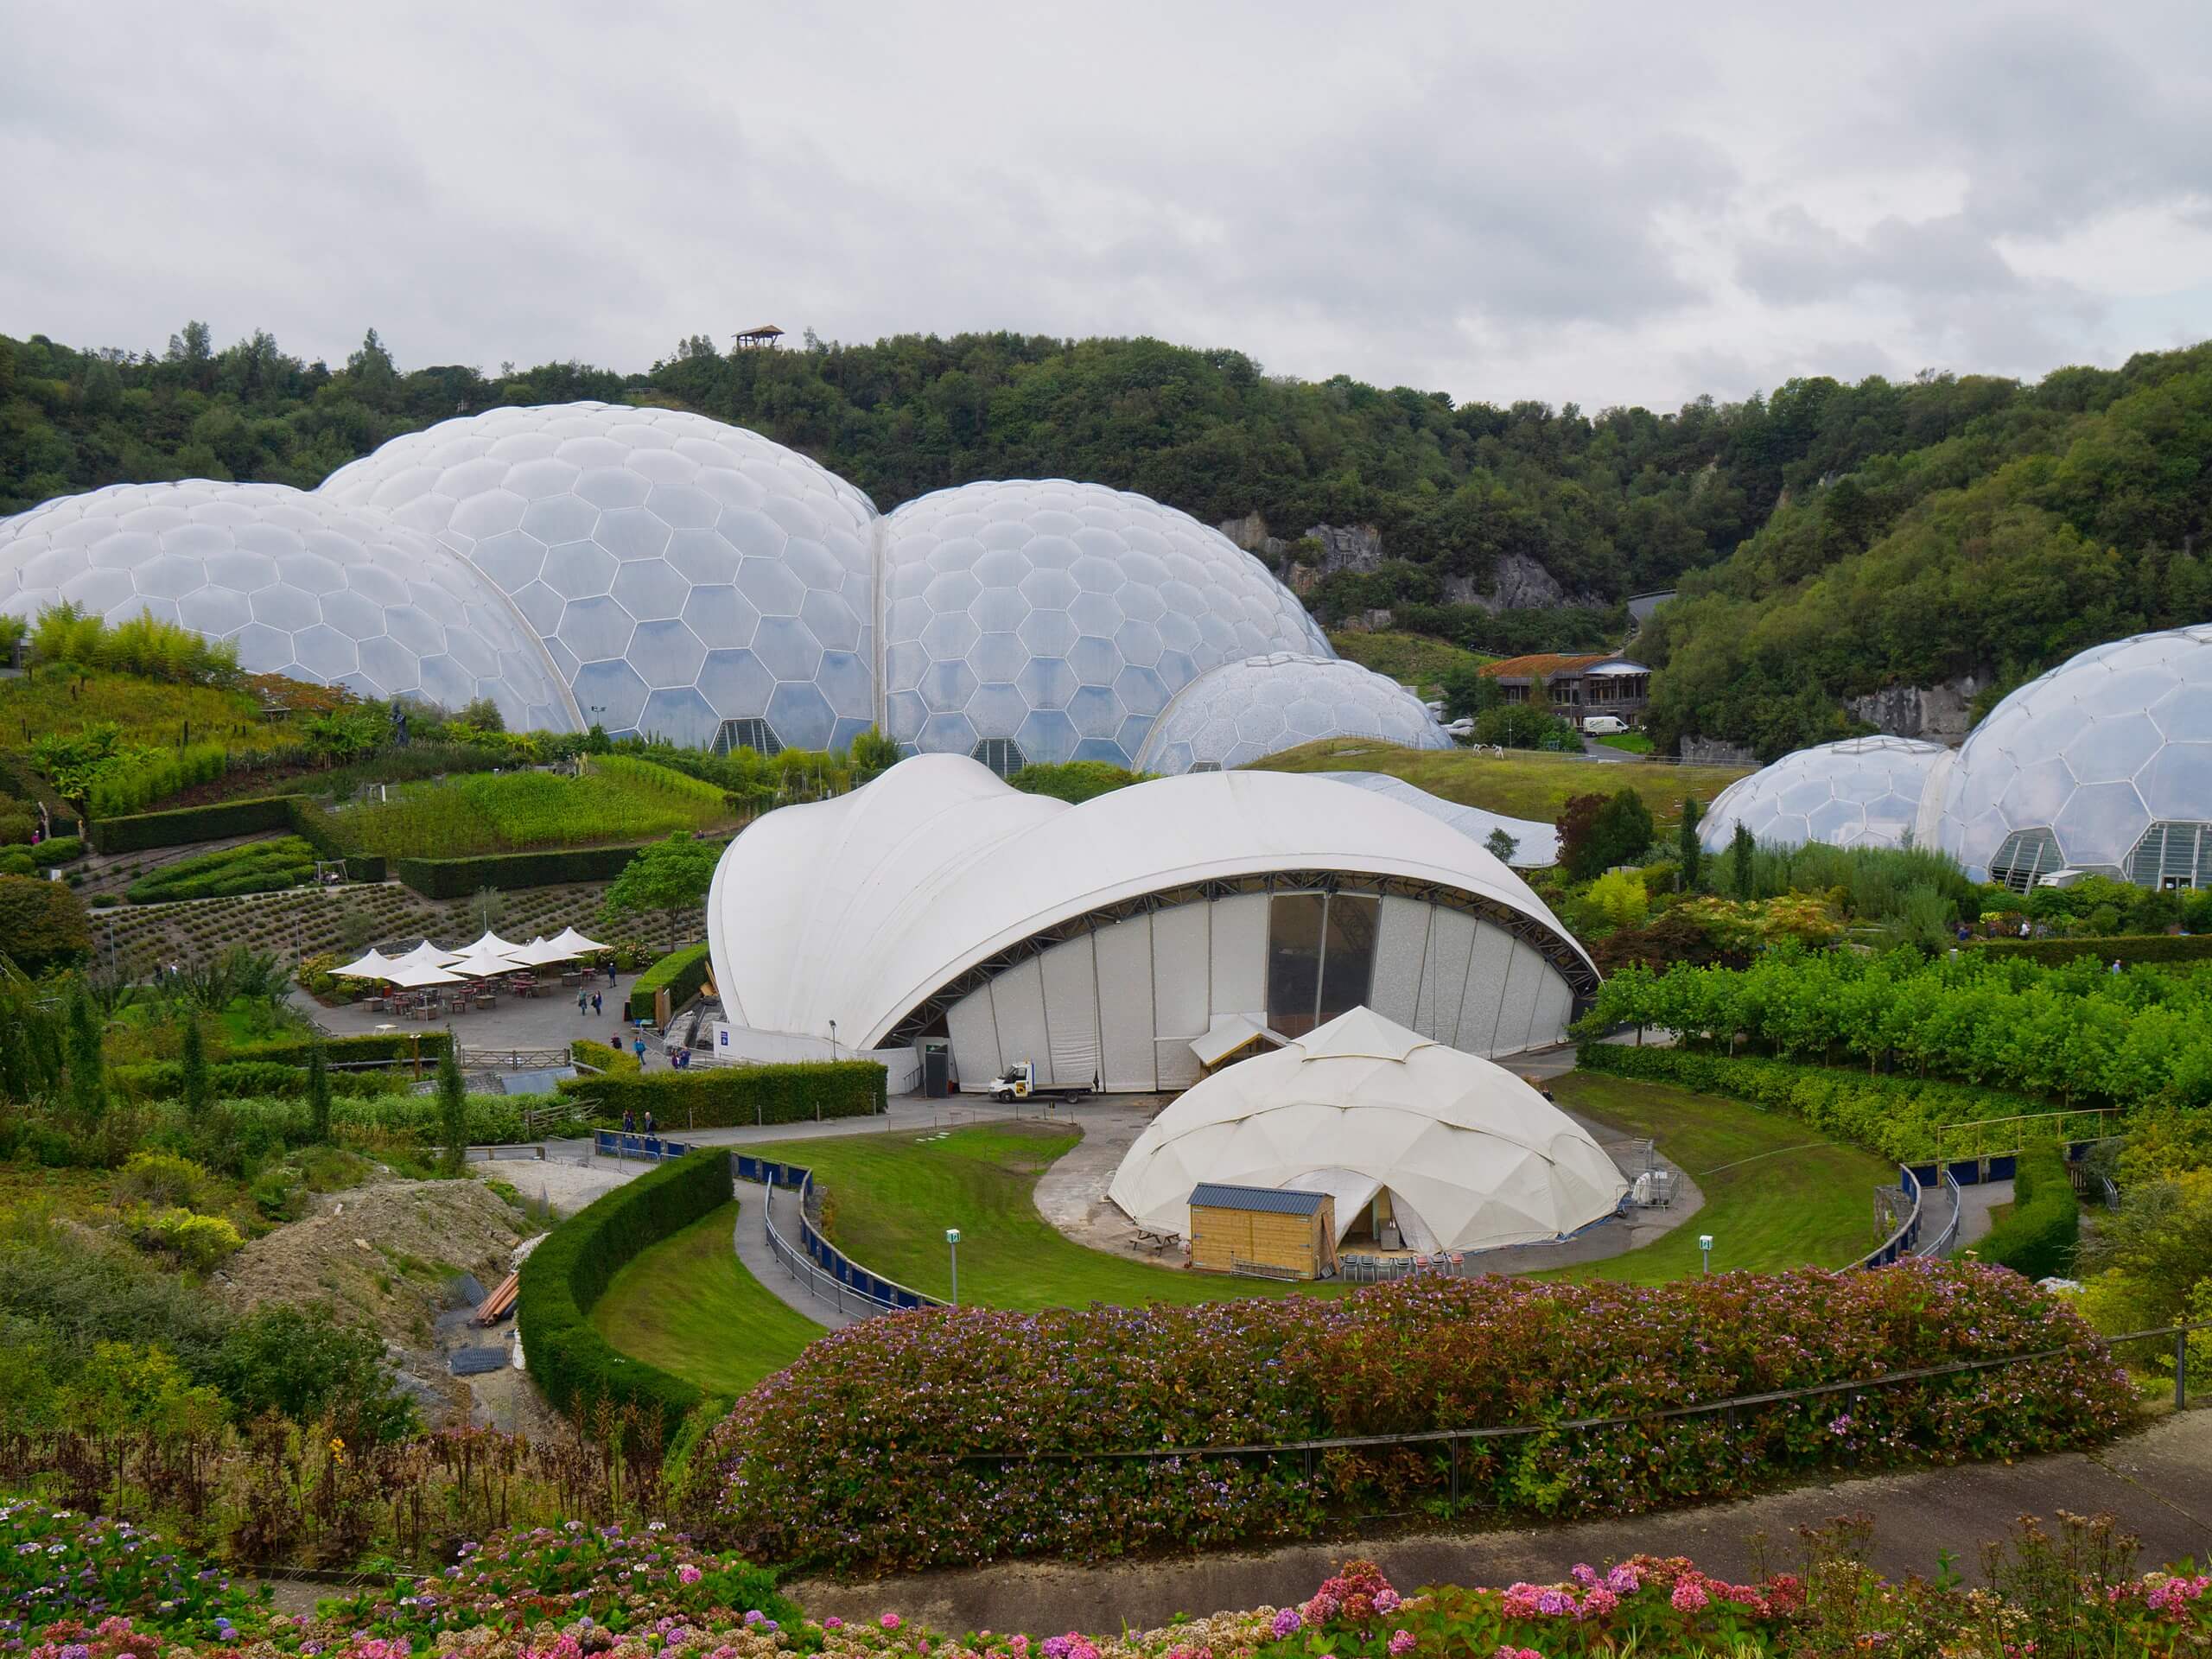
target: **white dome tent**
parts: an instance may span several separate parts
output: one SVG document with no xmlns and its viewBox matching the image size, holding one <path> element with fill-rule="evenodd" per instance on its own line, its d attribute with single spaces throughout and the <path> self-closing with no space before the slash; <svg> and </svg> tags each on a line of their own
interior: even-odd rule
<svg viewBox="0 0 2212 1659">
<path fill-rule="evenodd" d="M 1406 1247 L 1421 1253 L 1479 1250 L 1555 1240 L 1615 1211 L 1629 1185 L 1597 1141 L 1529 1084 L 1495 1064 L 1427 1039 L 1362 1006 L 1338 1016 L 1282 1049 L 1227 1068 L 1194 1086 L 1155 1118 L 1123 1159 L 1108 1196 L 1141 1229 L 1188 1236 L 1190 1193 L 1202 1182 L 1332 1193 L 1339 1244 L 1383 1192 Z"/>
</svg>

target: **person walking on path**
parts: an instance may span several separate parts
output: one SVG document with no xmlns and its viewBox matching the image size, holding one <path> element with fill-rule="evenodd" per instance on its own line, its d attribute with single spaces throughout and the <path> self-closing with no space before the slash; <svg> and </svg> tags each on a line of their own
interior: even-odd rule
<svg viewBox="0 0 2212 1659">
<path fill-rule="evenodd" d="M 637 1128 L 634 1111 L 626 1107 L 622 1120 L 622 1131 L 626 1135 L 634 1134 Z"/>
<path fill-rule="evenodd" d="M 644 1123 L 644 1132 L 648 1138 L 657 1136 L 658 1132 L 656 1117 L 649 1107 L 645 1114 Z"/>
<path fill-rule="evenodd" d="M 590 996 L 591 1012 L 595 1018 L 602 1014 L 601 995 L 594 990 Z"/>
<path fill-rule="evenodd" d="M 611 957 L 606 965 L 608 988 L 614 988 L 616 982 L 616 968 Z"/>
<path fill-rule="evenodd" d="M 646 1046 L 643 1037 L 639 1035 L 633 1039 L 633 1051 L 641 1071 L 645 1067 Z"/>
<path fill-rule="evenodd" d="M 578 992 L 578 1008 L 580 1016 L 588 1011 L 588 994 L 587 988 L 580 982 Z"/>
</svg>

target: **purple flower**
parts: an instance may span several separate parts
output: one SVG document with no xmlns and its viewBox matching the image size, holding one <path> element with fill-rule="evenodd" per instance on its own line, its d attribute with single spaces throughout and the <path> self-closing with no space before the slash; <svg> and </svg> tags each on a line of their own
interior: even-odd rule
<svg viewBox="0 0 2212 1659">
<path fill-rule="evenodd" d="M 1395 1659 L 1401 1659 L 1402 1656 L 1411 1652 L 1416 1644 L 1414 1637 L 1411 1632 L 1402 1629 L 1393 1633 L 1387 1644 L 1388 1653 Z"/>
<path fill-rule="evenodd" d="M 1285 1607 L 1276 1612 L 1272 1622 L 1271 1631 L 1274 1638 L 1281 1639 L 1293 1635 L 1301 1628 L 1302 1620 L 1297 1608 Z"/>
</svg>

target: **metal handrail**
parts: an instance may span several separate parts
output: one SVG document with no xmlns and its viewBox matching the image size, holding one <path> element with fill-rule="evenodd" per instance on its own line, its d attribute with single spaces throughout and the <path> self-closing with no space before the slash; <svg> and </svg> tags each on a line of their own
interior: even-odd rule
<svg viewBox="0 0 2212 1659">
<path fill-rule="evenodd" d="M 1942 1180 L 1952 1204 L 1952 1218 L 1934 1243 L 1921 1253 L 1932 1257 L 1945 1257 L 1955 1247 L 1961 1228 L 1963 1214 L 1962 1190 L 1952 1170 L 1947 1165 L 1942 1170 Z"/>
<path fill-rule="evenodd" d="M 1850 1265 L 1853 1268 L 1871 1268 L 1889 1265 L 1913 1250 L 1922 1217 L 1923 1187 L 1912 1169 L 1901 1164 L 1899 1188 L 1911 1198 L 1911 1207 L 1904 1221 L 1872 1251 Z"/>
<path fill-rule="evenodd" d="M 943 1307 L 945 1303 L 861 1266 L 820 1234 L 806 1215 L 806 1199 L 811 1185 L 811 1172 L 794 1166 L 765 1165 L 766 1200 L 763 1206 L 763 1236 L 772 1254 L 808 1291 L 845 1313 L 848 1298 L 869 1314 L 909 1311 L 920 1307 Z M 775 1228 L 774 1203 L 780 1185 L 775 1177 L 779 1169 L 797 1174 L 801 1225 L 799 1244 L 794 1244 Z M 904 1302 L 855 1284 L 825 1268 L 815 1255 L 817 1250 L 873 1284 L 884 1286 L 912 1300 Z M 830 1294 L 823 1294 L 821 1281 L 833 1287 Z"/>
<path fill-rule="evenodd" d="M 1059 1452 L 1025 1450 L 939 1454 L 930 1460 L 948 1463 L 1027 1461 L 1122 1461 L 1279 1454 L 1500 1439 L 1631 1427 L 1857 1392 L 2094 1351 L 2078 1343 L 2007 1356 L 1890 1372 L 1878 1377 L 1834 1382 L 1620 1415 L 1580 1418 L 1552 1422 L 1414 1431 L 1278 1442 Z M 2212 1319 L 2126 1333 L 2097 1340 L 2101 1347 L 2171 1336 L 2177 1339 L 2176 1407 L 2184 1404 L 2187 1384 L 2187 1343 L 2190 1333 L 2212 1330 Z"/>
</svg>

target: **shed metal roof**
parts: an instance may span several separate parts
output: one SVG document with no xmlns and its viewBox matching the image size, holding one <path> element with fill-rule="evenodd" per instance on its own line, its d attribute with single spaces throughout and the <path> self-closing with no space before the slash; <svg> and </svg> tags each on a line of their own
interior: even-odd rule
<svg viewBox="0 0 2212 1659">
<path fill-rule="evenodd" d="M 1328 1197 L 1327 1193 L 1202 1182 L 1194 1187 L 1188 1201 L 1192 1208 L 1217 1208 L 1255 1212 L 1306 1216 L 1317 1213 Z"/>
</svg>

